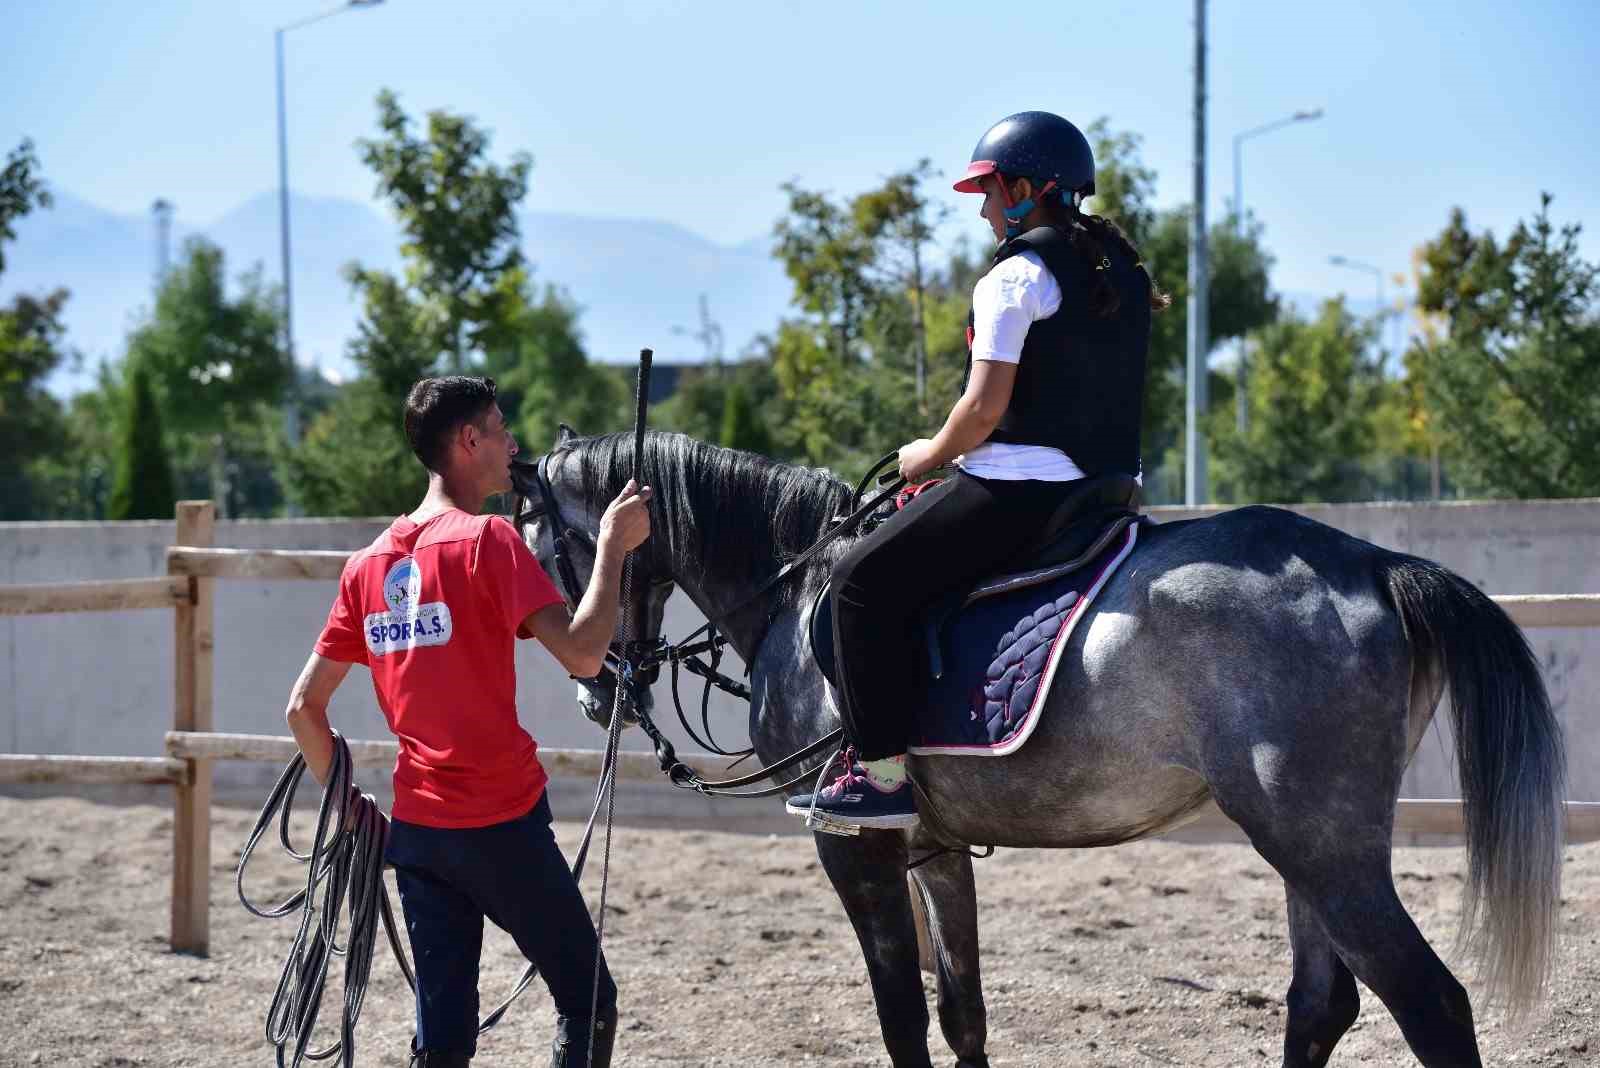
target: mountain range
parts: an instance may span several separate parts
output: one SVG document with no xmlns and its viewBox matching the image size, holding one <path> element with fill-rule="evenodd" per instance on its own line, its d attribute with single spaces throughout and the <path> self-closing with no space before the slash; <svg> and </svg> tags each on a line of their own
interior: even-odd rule
<svg viewBox="0 0 1600 1068">
<path fill-rule="evenodd" d="M 724 336 L 724 354 L 732 358 L 789 312 L 790 285 L 765 236 L 722 246 L 670 222 L 526 211 L 520 215 L 523 248 L 537 284 L 555 284 L 581 307 L 580 328 L 591 359 L 631 363 L 640 347 L 653 347 L 662 362 L 695 362 L 705 357 L 704 346 L 692 334 L 700 329 L 700 298 Z M 44 292 L 63 286 L 72 293 L 65 310 L 68 346 L 85 357 L 77 367 L 62 366 L 47 385 L 62 396 L 90 386 L 99 361 L 120 358 L 127 334 L 152 305 L 157 252 L 153 219 L 108 211 L 63 191 L 54 191 L 54 207 L 21 218 L 0 279 L 0 302 L 19 292 Z M 360 307 L 339 271 L 352 260 L 374 268 L 398 268 L 400 235 L 397 223 L 370 205 L 344 199 L 295 195 L 291 201 L 296 356 L 336 381 L 354 373 L 344 347 L 354 335 Z M 175 258 L 187 237 L 202 235 L 224 249 L 231 277 L 260 265 L 271 283 L 279 281 L 278 195 L 265 193 L 252 197 L 204 227 L 175 226 L 170 253 Z M 1323 294 L 1280 293 L 1286 305 L 1313 315 Z M 1352 297 L 1350 307 L 1359 314 L 1369 313 L 1374 302 Z M 1226 345 L 1213 354 L 1214 362 L 1230 359 Z"/>
<path fill-rule="evenodd" d="M 651 346 L 662 360 L 693 361 L 704 357 L 704 346 L 690 334 L 700 329 L 700 297 L 723 333 L 726 356 L 735 356 L 760 333 L 772 331 L 787 309 L 791 288 L 765 237 L 725 247 L 668 222 L 521 212 L 522 243 L 537 284 L 555 284 L 581 307 L 580 327 L 589 356 L 604 361 L 632 361 L 640 347 Z M 41 292 L 64 286 L 72 293 L 65 310 L 68 345 L 85 357 L 82 367 L 59 369 L 49 384 L 54 393 L 69 394 L 89 385 L 98 361 L 120 357 L 128 333 L 152 305 L 157 253 L 154 219 L 112 212 L 58 190 L 52 207 L 18 221 L 16 242 L 6 250 L 6 273 L 0 276 L 0 301 L 18 292 Z M 291 204 L 296 349 L 300 363 L 316 365 L 336 380 L 354 372 L 344 347 L 354 333 L 361 308 L 339 272 L 351 260 L 376 268 L 398 268 L 400 235 L 398 224 L 371 206 L 343 199 L 295 195 Z M 203 236 L 225 250 L 230 277 L 259 265 L 274 285 L 280 278 L 278 198 L 270 192 L 249 199 L 203 228 L 176 225 L 170 241 L 173 259 L 189 236 Z"/>
</svg>

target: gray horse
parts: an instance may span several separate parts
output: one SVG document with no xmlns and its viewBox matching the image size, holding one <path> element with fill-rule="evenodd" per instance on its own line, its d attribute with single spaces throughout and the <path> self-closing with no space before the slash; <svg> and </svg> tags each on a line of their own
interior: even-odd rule
<svg viewBox="0 0 1600 1068">
<path fill-rule="evenodd" d="M 910 769 L 949 839 L 983 845 L 1073 848 L 1123 843 L 1177 828 L 1214 800 L 1284 879 L 1293 958 L 1283 1065 L 1322 1066 L 1358 1013 L 1357 977 L 1385 1003 L 1419 1061 L 1430 1068 L 1480 1066 L 1469 996 L 1425 940 L 1397 897 L 1390 869 L 1392 824 L 1403 771 L 1448 687 L 1465 809 L 1469 858 L 1461 941 L 1478 958 L 1490 996 L 1521 1015 L 1541 999 L 1551 963 L 1560 875 L 1564 762 L 1562 738 L 1528 643 L 1503 612 L 1469 582 L 1428 561 L 1396 554 L 1284 510 L 1252 506 L 1204 520 L 1150 526 L 1072 635 L 1039 726 L 1026 746 L 1006 758 L 913 757 Z M 628 609 L 641 627 L 656 627 L 674 584 L 715 619 L 820 536 L 848 503 L 850 488 L 826 474 L 696 442 L 680 435 L 650 432 L 640 462 L 654 493 L 654 535 L 638 561 L 651 593 Z M 907 857 L 937 848 L 925 821 L 920 831 L 817 836 L 816 848 L 861 943 L 885 1043 L 896 1068 L 931 1065 Z M 769 763 L 836 728 L 839 715 L 806 643 L 808 615 L 832 560 L 823 557 L 720 624 L 751 671 L 751 735 L 757 755 Z M 969 856 L 953 851 L 915 869 L 911 881 L 929 919 L 942 1032 L 962 1067 L 987 1065 L 974 881 Z M 565 430 L 548 460 L 551 487 L 568 524 L 594 533 L 600 511 L 634 470 L 631 434 L 579 439 Z M 580 691 L 592 719 L 607 720 L 613 696 L 592 682 Z M 540 516 L 525 529 L 530 546 L 550 566 L 550 524 Z"/>
</svg>

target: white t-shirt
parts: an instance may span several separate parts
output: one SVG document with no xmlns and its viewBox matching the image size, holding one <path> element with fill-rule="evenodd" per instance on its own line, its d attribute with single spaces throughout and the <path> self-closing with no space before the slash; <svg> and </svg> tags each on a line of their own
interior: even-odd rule
<svg viewBox="0 0 1600 1068">
<path fill-rule="evenodd" d="M 1026 251 L 999 262 L 976 285 L 973 298 L 974 330 L 971 359 L 1019 364 L 1025 339 L 1031 323 L 1050 317 L 1061 307 L 1062 295 L 1058 283 L 1036 252 Z M 958 467 L 978 478 L 1006 480 L 1072 481 L 1086 475 L 1067 454 L 1054 447 L 987 442 L 956 458 Z"/>
</svg>

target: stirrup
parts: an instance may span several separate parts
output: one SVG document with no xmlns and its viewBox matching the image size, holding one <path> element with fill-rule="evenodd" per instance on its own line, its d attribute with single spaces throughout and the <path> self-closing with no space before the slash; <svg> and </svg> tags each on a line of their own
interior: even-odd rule
<svg viewBox="0 0 1600 1068">
<path fill-rule="evenodd" d="M 805 825 L 808 830 L 845 837 L 858 837 L 861 832 L 861 827 L 835 818 L 825 812 L 819 813 L 817 807 L 821 794 L 824 780 L 836 762 L 842 759 L 846 762 L 846 771 L 849 771 L 849 762 L 852 758 L 851 746 L 846 744 L 824 764 L 813 787 L 810 807 L 805 818 Z"/>
<path fill-rule="evenodd" d="M 812 807 L 805 820 L 805 826 L 812 831 L 848 837 L 860 836 L 862 827 L 839 820 L 825 813 L 819 813 L 816 809 L 816 802 L 814 798 Z"/>
</svg>

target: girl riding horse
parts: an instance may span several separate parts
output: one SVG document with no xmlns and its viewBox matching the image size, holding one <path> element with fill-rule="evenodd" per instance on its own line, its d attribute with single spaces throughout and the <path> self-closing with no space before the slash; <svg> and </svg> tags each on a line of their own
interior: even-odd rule
<svg viewBox="0 0 1600 1068">
<path fill-rule="evenodd" d="M 791 798 L 787 811 L 856 826 L 897 829 L 918 823 L 904 760 L 916 695 L 904 683 L 919 655 L 917 619 L 938 592 L 991 575 L 1034 538 L 1078 482 L 1092 476 L 1140 473 L 1140 425 L 1152 311 L 1168 305 L 1117 225 L 1080 209 L 1095 188 L 1091 147 L 1077 126 L 1054 114 L 1030 110 L 1004 119 L 983 135 L 956 190 L 984 194 L 980 212 L 999 242 L 990 271 L 975 286 L 968 328 L 968 368 L 963 392 L 936 436 L 911 442 L 899 449 L 899 474 L 910 481 L 953 461 L 957 473 L 916 498 L 854 546 L 833 570 L 832 590 L 840 709 L 851 742 L 842 776 L 815 794 Z"/>
</svg>

